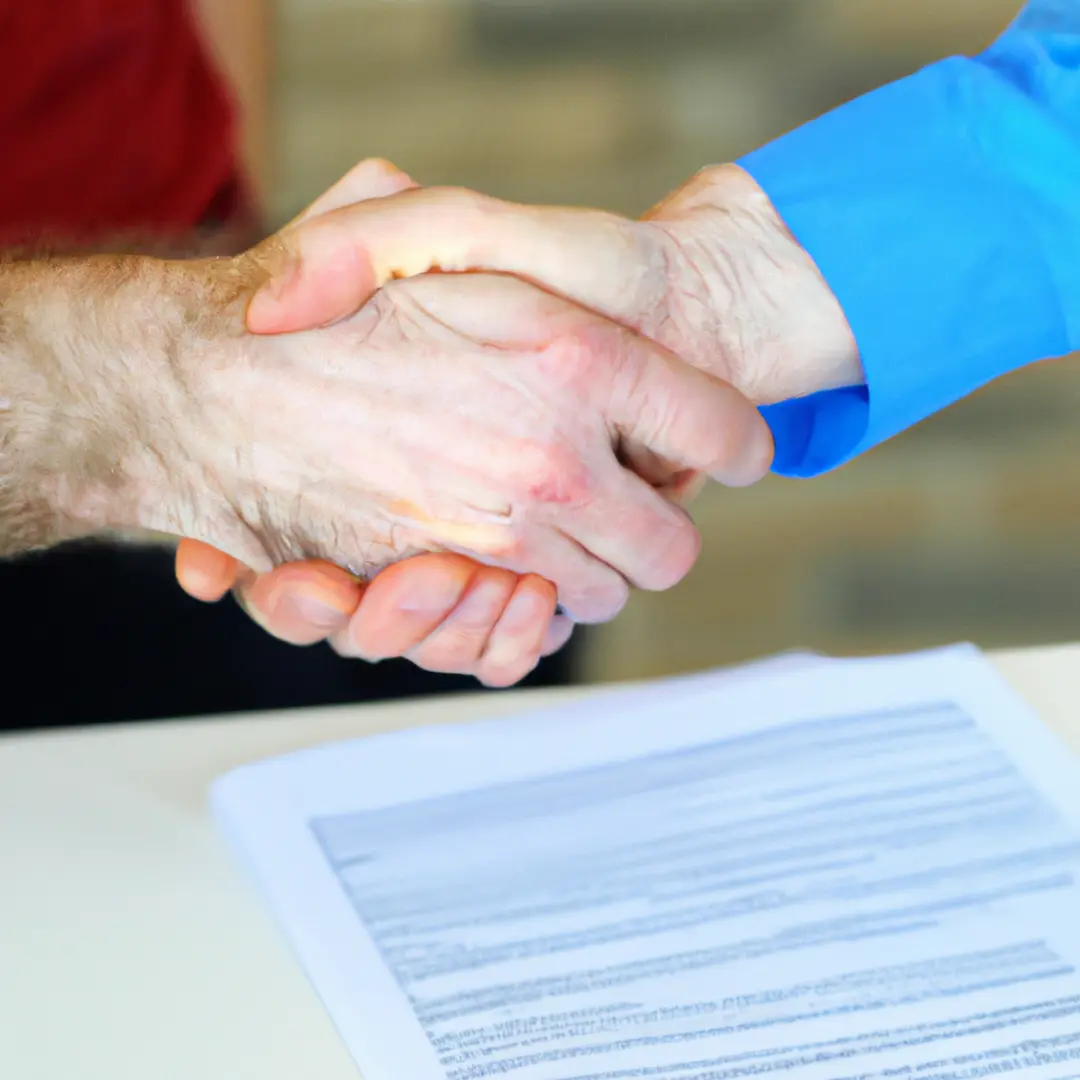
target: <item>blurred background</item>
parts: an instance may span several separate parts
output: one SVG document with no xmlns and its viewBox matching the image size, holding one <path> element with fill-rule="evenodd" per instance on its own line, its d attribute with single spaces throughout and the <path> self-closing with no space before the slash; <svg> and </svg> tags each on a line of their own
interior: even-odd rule
<svg viewBox="0 0 1080 1080">
<path fill-rule="evenodd" d="M 637 216 L 704 165 L 730 160 L 846 100 L 949 54 L 980 51 L 1014 18 L 1022 0 L 34 0 L 0 0 L 0 249 L 22 245 L 139 246 L 185 254 L 237 251 L 287 221 L 363 157 L 387 157 L 423 183 L 465 185 L 516 201 L 594 205 Z M 615 623 L 583 634 L 529 677 L 532 685 L 656 676 L 710 667 L 794 647 L 850 654 L 918 648 L 966 638 L 988 648 L 1080 638 L 1080 378 L 1068 359 L 1015 375 L 827 478 L 798 482 L 771 479 L 747 492 L 711 488 L 694 508 L 705 539 L 701 562 L 683 585 L 663 595 L 638 595 Z M 0 564 L 4 676 L 36 709 L 0 715 L 0 726 L 99 722 L 358 701 L 476 689 L 473 679 L 425 674 L 403 660 L 373 666 L 339 659 L 327 647 L 299 650 L 270 639 L 233 604 L 201 605 L 177 589 L 168 546 L 122 547 L 105 542 Z M 58 620 L 77 612 L 77 646 L 59 648 Z"/>
<path fill-rule="evenodd" d="M 636 216 L 704 164 L 730 159 L 845 100 L 950 53 L 978 51 L 1015 16 L 1021 0 L 277 0 L 272 131 L 266 196 L 274 218 L 285 220 L 364 155 L 386 156 L 423 183 L 462 184 L 515 200 L 598 205 Z M 813 481 L 770 480 L 749 492 L 709 489 L 695 509 L 705 537 L 702 561 L 684 585 L 664 595 L 638 595 L 618 621 L 586 636 L 579 674 L 597 680 L 659 675 L 710 666 L 798 645 L 850 653 L 920 647 L 964 638 L 988 647 L 1080 638 L 1080 380 L 1074 363 L 1061 361 L 1013 377 L 829 477 Z"/>
</svg>

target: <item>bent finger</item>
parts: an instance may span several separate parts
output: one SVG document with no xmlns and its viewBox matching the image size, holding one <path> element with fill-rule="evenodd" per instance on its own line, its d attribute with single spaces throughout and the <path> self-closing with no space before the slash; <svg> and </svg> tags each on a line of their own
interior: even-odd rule
<svg viewBox="0 0 1080 1080">
<path fill-rule="evenodd" d="M 469 587 L 453 611 L 415 647 L 406 654 L 411 661 L 429 671 L 460 674 L 477 674 L 477 667 L 490 638 L 518 584 L 518 576 L 508 571 L 485 567 L 477 571 Z"/>
<path fill-rule="evenodd" d="M 379 573 L 368 586 L 361 603 L 347 625 L 333 637 L 331 644 L 340 655 L 375 661 L 404 656 L 423 641 L 448 617 L 470 586 L 476 575 L 486 569 L 464 556 L 450 552 L 416 556 L 394 565 Z"/>
<path fill-rule="evenodd" d="M 392 196 L 419 187 L 416 181 L 386 159 L 370 158 L 360 162 L 291 221 L 285 228 L 292 228 L 312 219 L 355 203 Z"/>
<path fill-rule="evenodd" d="M 541 656 L 547 657 L 561 650 L 569 641 L 573 635 L 575 623 L 567 616 L 562 614 L 556 614 L 549 624 L 541 646 Z"/>
<path fill-rule="evenodd" d="M 179 584 L 192 598 L 211 603 L 221 600 L 234 587 L 241 565 L 233 557 L 202 541 L 182 539 L 177 546 L 175 557 L 175 573 Z"/>
<path fill-rule="evenodd" d="M 490 635 L 474 672 L 482 683 L 494 687 L 507 687 L 521 681 L 536 667 L 544 653 L 550 627 L 555 616 L 556 596 L 553 586 L 533 574 L 520 579 Z"/>
<path fill-rule="evenodd" d="M 625 329 L 609 324 L 594 328 L 596 355 L 613 357 L 609 374 L 591 392 L 606 418 L 621 454 L 609 456 L 596 470 L 593 497 L 569 507 L 555 518 L 560 528 L 588 552 L 607 563 L 639 588 L 663 591 L 685 578 L 700 552 L 700 536 L 683 507 L 619 463 L 638 459 L 649 469 L 688 470 L 689 476 L 675 481 L 676 491 L 693 483 L 697 473 L 708 474 L 735 486 L 754 482 L 767 473 L 772 454 L 771 433 L 755 407 L 733 388 L 683 363 L 661 347 Z"/>
<path fill-rule="evenodd" d="M 660 346 L 629 331 L 616 331 L 624 337 L 621 352 L 625 359 L 613 384 L 609 407 L 614 429 L 631 455 L 644 449 L 663 460 L 672 469 L 680 467 L 709 476 L 729 486 L 740 487 L 757 482 L 769 472 L 774 449 L 771 431 L 755 405 L 731 385 L 688 365 Z"/>
<path fill-rule="evenodd" d="M 294 645 L 305 646 L 326 640 L 347 625 L 363 596 L 364 586 L 346 571 L 328 562 L 310 561 L 283 565 L 263 574 L 242 574 L 234 590 L 241 605 L 253 620 L 274 637 Z"/>
</svg>

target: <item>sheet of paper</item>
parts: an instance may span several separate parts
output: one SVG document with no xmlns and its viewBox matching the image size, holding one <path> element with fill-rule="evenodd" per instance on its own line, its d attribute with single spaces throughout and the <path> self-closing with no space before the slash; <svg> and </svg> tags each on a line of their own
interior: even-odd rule
<svg viewBox="0 0 1080 1080">
<path fill-rule="evenodd" d="M 907 658 L 830 662 L 803 657 L 748 673 L 724 673 L 511 720 L 413 731 L 308 751 L 237 770 L 216 785 L 215 808 L 240 857 L 248 864 L 367 1080 L 719 1080 L 772 1075 L 805 1080 L 956 1080 L 1012 1074 L 1056 1080 L 1080 1078 L 1080 767 L 973 649 L 962 648 Z"/>
</svg>

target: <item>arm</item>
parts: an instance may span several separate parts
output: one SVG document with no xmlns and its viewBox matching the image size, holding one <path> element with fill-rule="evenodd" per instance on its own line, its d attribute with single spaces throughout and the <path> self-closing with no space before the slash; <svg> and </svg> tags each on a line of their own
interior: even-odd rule
<svg viewBox="0 0 1080 1080">
<path fill-rule="evenodd" d="M 951 58 L 843 106 L 741 160 L 738 169 L 708 169 L 649 214 L 649 225 L 666 233 L 666 251 L 648 242 L 648 234 L 608 215 L 506 206 L 449 193 L 407 193 L 381 215 L 364 209 L 310 223 L 292 239 L 304 270 L 271 304 L 252 305 L 248 325 L 280 330 L 319 321 L 350 306 L 390 277 L 418 273 L 435 264 L 444 270 L 491 269 L 524 275 L 661 341 L 685 359 L 729 380 L 762 405 L 776 442 L 775 471 L 805 477 L 831 469 L 1013 369 L 1080 348 L 1080 5 L 1071 0 L 1034 0 L 999 42 L 977 58 Z"/>
<path fill-rule="evenodd" d="M 205 313 L 228 298 L 189 263 L 181 267 L 144 256 L 105 256 L 23 260 L 0 256 L 0 558 L 96 535 L 154 529 L 173 534 L 202 535 L 240 555 L 245 544 L 233 545 L 206 518 L 223 516 L 229 499 L 207 498 L 208 479 L 222 470 L 200 467 L 213 442 L 199 431 L 195 371 L 206 352 L 195 330 Z M 391 624 L 378 633 L 379 646 L 390 645 L 441 618 L 443 598 L 472 591 L 486 606 L 483 625 L 467 613 L 456 631 L 431 640 L 422 656 L 430 666 L 448 666 L 447 654 L 472 648 L 476 673 L 490 683 L 504 685 L 522 678 L 542 654 L 558 648 L 569 634 L 569 620 L 554 617 L 555 588 L 536 575 L 519 576 L 451 554 L 430 554 L 400 562 L 369 585 L 365 620 Z M 247 610 L 294 631 L 294 641 L 318 639 L 353 614 L 363 585 L 331 564 L 307 563 L 254 580 Z M 395 599 L 402 573 L 427 602 L 398 613 Z M 232 576 L 236 562 L 211 546 L 197 545 Z M 228 356 L 218 345 L 214 367 Z M 354 651 L 343 633 L 339 648 Z"/>
<path fill-rule="evenodd" d="M 709 372 L 733 382 L 756 401 L 777 401 L 825 387 L 859 384 L 862 378 L 853 340 L 833 296 L 752 180 L 738 168 L 707 169 L 660 205 L 640 224 L 597 212 L 512 206 L 462 192 L 420 191 L 411 180 L 384 162 L 368 161 L 357 167 L 274 241 L 274 249 L 300 271 L 278 276 L 276 288 L 261 291 L 248 310 L 248 323 L 263 332 L 293 331 L 345 318 L 377 287 L 392 277 L 414 275 L 433 263 L 451 269 L 490 267 L 535 278 L 655 339 Z M 342 571 L 325 565 L 280 567 L 269 575 L 254 575 L 202 545 L 186 542 L 178 548 L 177 576 L 189 594 L 215 601 L 231 588 L 259 625 L 297 645 L 328 639 L 342 654 L 377 659 L 403 655 L 431 670 L 473 673 L 487 681 L 512 682 L 567 639 L 572 625 L 564 617 L 507 630 L 499 597 L 478 613 L 474 601 L 486 571 L 442 555 L 409 561 L 383 573 L 365 591 Z M 683 502 L 697 485 L 694 476 L 624 446 L 624 460 L 675 501 Z M 519 590 L 537 591 L 536 578 L 519 583 Z M 714 428 L 722 433 L 726 426 L 718 416 Z"/>
<path fill-rule="evenodd" d="M 174 447 L 181 434 L 168 416 L 182 416 L 186 388 L 173 346 L 188 317 L 179 298 L 169 300 L 169 265 L 151 258 L 103 256 L 24 261 L 0 258 L 0 557 L 102 532 L 168 525 L 158 512 L 170 503 L 166 492 L 173 484 L 164 463 L 183 471 Z M 154 320 L 144 315 L 150 297 L 156 304 Z"/>
<path fill-rule="evenodd" d="M 1080 209 L 1080 82 L 1075 71 L 1080 33 L 1080 7 L 1072 0 L 1035 0 L 998 44 L 977 60 L 953 59 L 850 104 L 742 160 L 744 183 L 730 170 L 707 170 L 648 215 L 671 239 L 665 250 L 634 242 L 632 227 L 604 216 L 450 201 L 442 207 L 414 200 L 400 215 L 316 223 L 314 234 L 290 240 L 303 271 L 247 313 L 252 328 L 277 333 L 341 316 L 389 277 L 437 265 L 445 269 L 487 268 L 525 275 L 666 342 L 677 354 L 722 374 L 759 402 L 775 436 L 775 471 L 805 477 L 834 467 L 1015 367 L 1070 351 L 1078 344 Z M 390 617 L 366 619 L 367 598 L 353 622 L 369 646 L 383 638 Z M 216 577 L 218 593 L 232 581 L 229 569 Z M 297 629 L 278 626 L 283 636 L 298 639 Z"/>
<path fill-rule="evenodd" d="M 776 470 L 805 477 L 832 468 L 919 421 L 996 378 L 1031 362 L 1067 354 L 1080 345 L 1080 5 L 1070 0 L 1034 0 L 999 41 L 977 58 L 953 58 L 856 100 L 750 155 L 740 163 L 759 183 L 837 296 L 859 346 L 867 387 L 834 390 L 764 410 L 777 439 Z"/>
<path fill-rule="evenodd" d="M 204 541 L 259 571 L 307 557 L 355 567 L 361 577 L 423 551 L 455 550 L 515 574 L 533 571 L 554 582 L 566 607 L 585 621 L 611 617 L 625 601 L 629 584 L 666 589 L 686 574 L 696 557 L 698 538 L 687 516 L 621 466 L 616 453 L 639 447 L 665 460 L 744 484 L 767 472 L 772 446 L 766 427 L 748 401 L 630 332 L 538 289 L 495 275 L 429 277 L 384 291 L 364 312 L 315 333 L 256 338 L 243 332 L 243 304 L 266 275 L 262 255 L 178 264 L 134 257 L 7 263 L 0 274 L 0 386 L 3 390 L 0 534 L 5 555 L 115 528 L 164 531 Z"/>
</svg>

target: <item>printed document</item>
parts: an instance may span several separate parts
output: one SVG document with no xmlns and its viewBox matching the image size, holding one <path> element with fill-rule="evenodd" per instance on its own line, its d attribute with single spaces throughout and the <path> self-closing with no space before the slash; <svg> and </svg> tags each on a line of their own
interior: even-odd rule
<svg viewBox="0 0 1080 1080">
<path fill-rule="evenodd" d="M 806 1080 L 956 1080 L 1007 1075 L 1064 1080 L 1080 1079 L 1080 765 L 973 648 L 960 647 L 908 657 L 846 662 L 796 656 L 743 671 L 661 683 L 504 720 L 419 729 L 315 749 L 240 768 L 217 782 L 214 807 L 237 855 L 247 866 L 367 1080 L 733 1080 L 755 1076 Z"/>
</svg>

